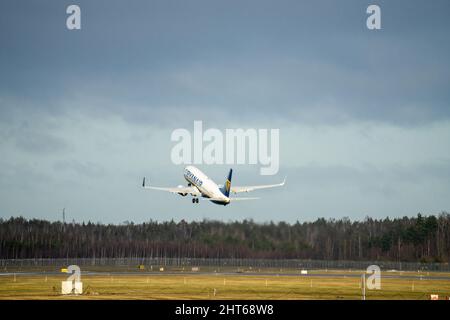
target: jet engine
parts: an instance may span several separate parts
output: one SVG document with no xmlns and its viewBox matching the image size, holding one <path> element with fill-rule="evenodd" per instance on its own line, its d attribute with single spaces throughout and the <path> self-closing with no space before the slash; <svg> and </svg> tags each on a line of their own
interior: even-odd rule
<svg viewBox="0 0 450 320">
<path fill-rule="evenodd" d="M 177 193 L 180 195 L 184 197 L 188 194 L 186 193 Z M 178 185 L 178 188 L 184 188 L 184 186 L 182 185 Z"/>
</svg>

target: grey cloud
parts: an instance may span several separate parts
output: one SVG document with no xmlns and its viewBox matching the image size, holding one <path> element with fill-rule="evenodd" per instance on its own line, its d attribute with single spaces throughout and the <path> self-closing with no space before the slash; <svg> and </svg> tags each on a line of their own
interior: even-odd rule
<svg viewBox="0 0 450 320">
<path fill-rule="evenodd" d="M 65 151 L 69 149 L 68 145 L 64 140 L 52 133 L 53 132 L 39 125 L 30 124 L 28 121 L 23 121 L 20 125 L 11 127 L 3 133 L 3 138 L 7 140 L 13 140 L 16 147 L 25 152 L 32 154 L 53 154 Z"/>
<path fill-rule="evenodd" d="M 448 0 L 422 1 L 377 1 L 382 7 L 383 30 L 373 33 L 365 28 L 365 9 L 372 1 L 298 0 L 166 1 L 76 1 L 82 7 L 82 30 L 73 33 L 65 29 L 65 9 L 71 2 L 54 0 L 39 1 L 8 0 L 0 2 L 0 143 L 2 155 L 0 177 L 1 198 L 0 209 L 5 212 L 23 211 L 44 216 L 71 201 L 70 211 L 79 218 L 120 222 L 132 216 L 135 221 L 155 218 L 160 220 L 213 218 L 236 219 L 251 217 L 258 221 L 309 219 L 319 215 L 359 217 L 366 214 L 377 216 L 413 214 L 420 210 L 431 212 L 449 209 L 449 159 L 438 159 L 437 149 L 448 144 L 446 130 L 432 131 L 428 136 L 420 130 L 437 121 L 447 129 L 450 116 L 450 62 L 449 21 L 450 4 Z M 183 183 L 182 167 L 170 164 L 170 130 L 181 127 L 192 129 L 193 120 L 203 120 L 205 127 L 301 128 L 318 126 L 308 138 L 311 150 L 299 150 L 303 137 L 282 135 L 283 145 L 291 151 L 285 161 L 293 167 L 281 166 L 278 177 L 260 177 L 257 166 L 235 166 L 235 184 L 272 183 L 287 175 L 286 188 L 261 193 L 262 201 L 221 208 L 204 203 L 199 207 L 185 205 L 187 198 L 140 191 L 139 182 L 144 174 L 154 184 L 171 186 Z M 314 148 L 315 144 L 328 148 L 320 134 L 322 124 L 335 125 L 336 135 L 346 130 L 345 125 L 367 123 L 397 137 L 388 143 L 374 143 L 377 154 L 369 167 L 360 163 L 344 165 L 338 154 Z M 406 147 L 407 153 L 389 157 L 382 152 L 395 152 L 396 143 L 409 135 L 422 137 L 420 146 L 429 143 L 432 154 L 422 156 L 423 162 L 408 162 L 406 158 L 417 154 Z M 221 184 L 230 166 L 200 166 Z M 371 146 L 353 134 L 343 134 L 341 143 Z M 311 165 L 295 167 L 310 152 Z M 362 151 L 345 148 L 351 158 Z M 314 165 L 325 157 L 329 166 Z M 407 131 L 385 129 L 409 126 Z M 23 180 L 28 188 L 22 191 Z"/>
<path fill-rule="evenodd" d="M 426 188 L 433 185 L 438 189 L 443 187 L 450 192 L 450 188 L 447 184 L 450 174 L 450 162 L 435 162 L 415 165 L 400 165 L 396 164 L 377 167 L 373 165 L 367 165 L 359 168 L 348 166 L 326 166 L 313 164 L 305 166 L 284 168 L 283 172 L 286 172 L 290 181 L 299 181 L 298 186 L 319 191 L 323 188 L 341 188 L 344 186 L 353 189 L 358 189 L 363 193 L 367 195 L 374 193 L 387 197 L 393 197 L 401 193 L 408 194 L 411 188 L 421 188 L 424 194 L 428 193 Z"/>
<path fill-rule="evenodd" d="M 106 169 L 102 165 L 88 161 L 84 162 L 79 161 L 75 160 L 62 160 L 54 162 L 53 168 L 57 171 L 61 172 L 68 171 L 77 175 L 85 176 L 91 178 L 104 178 L 106 175 Z"/>
<path fill-rule="evenodd" d="M 383 12 L 383 31 L 371 34 L 364 25 L 366 3 L 360 1 L 230 1 L 224 2 L 192 1 L 188 3 L 167 1 L 135 2 L 131 5 L 112 1 L 80 2 L 83 12 L 83 29 L 78 33 L 71 33 L 60 26 L 64 5 L 54 1 L 44 1 L 39 6 L 27 4 L 38 11 L 22 11 L 20 6 L 9 1 L 3 3 L 2 20 L 8 27 L 0 30 L 4 48 L 0 54 L 0 66 L 4 71 L 0 77 L 0 95 L 14 94 L 38 101 L 42 113 L 72 112 L 63 107 L 67 100 L 83 96 L 91 97 L 91 103 L 77 105 L 75 109 L 90 113 L 115 113 L 131 123 L 169 122 L 174 112 L 187 114 L 192 110 L 205 109 L 215 118 L 227 109 L 229 118 L 250 121 L 255 118 L 269 120 L 274 117 L 302 123 L 338 123 L 347 121 L 370 120 L 394 123 L 400 125 L 417 125 L 450 117 L 448 84 L 450 80 L 450 44 L 442 39 L 450 29 L 450 23 L 445 15 L 449 1 L 434 1 L 432 7 L 424 1 L 381 1 Z M 6 30 L 15 30 L 15 37 L 10 37 Z M 9 8 L 9 16 L 3 19 Z"/>
<path fill-rule="evenodd" d="M 54 136 L 38 133 L 32 133 L 26 132 L 17 137 L 16 144 L 19 148 L 27 152 L 34 153 L 39 153 L 46 154 L 60 151 L 66 149 L 66 144 L 60 139 Z"/>
</svg>

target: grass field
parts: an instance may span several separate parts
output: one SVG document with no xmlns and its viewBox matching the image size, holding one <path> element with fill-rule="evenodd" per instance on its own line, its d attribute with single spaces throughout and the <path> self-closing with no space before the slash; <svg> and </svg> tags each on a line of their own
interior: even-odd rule
<svg viewBox="0 0 450 320">
<path fill-rule="evenodd" d="M 82 275 L 83 289 L 83 295 L 61 295 L 61 281 L 66 280 L 68 274 L 25 274 L 9 272 L 0 276 L 0 299 L 335 299 L 362 299 L 361 280 L 354 275 L 360 275 L 363 271 L 321 270 L 315 270 L 306 275 L 298 275 L 298 270 L 281 270 L 283 274 L 277 275 L 276 270 L 258 270 L 250 274 L 242 273 L 225 273 L 210 272 L 201 274 L 181 272 L 173 272 L 169 274 L 162 272 L 111 274 L 111 270 L 104 271 L 97 274 Z M 450 274 L 438 273 L 396 272 L 394 273 L 382 272 L 381 290 L 366 290 L 366 299 L 429 299 L 431 294 L 439 294 L 441 300 L 450 295 Z M 431 277 L 437 277 L 443 278 L 438 280 Z"/>
</svg>

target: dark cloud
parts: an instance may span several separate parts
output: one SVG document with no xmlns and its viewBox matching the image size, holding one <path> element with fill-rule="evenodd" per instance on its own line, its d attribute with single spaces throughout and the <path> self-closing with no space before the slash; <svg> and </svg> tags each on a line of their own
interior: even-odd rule
<svg viewBox="0 0 450 320">
<path fill-rule="evenodd" d="M 446 41 L 450 28 L 450 2 L 446 0 L 422 1 L 376 1 L 382 7 L 382 31 L 370 31 L 365 28 L 366 8 L 372 1 L 298 0 L 242 0 L 220 1 L 198 0 L 187 1 L 169 0 L 142 1 L 78 0 L 82 13 L 82 31 L 68 31 L 65 27 L 66 7 L 73 2 L 54 0 L 33 1 L 7 0 L 0 2 L 0 165 L 0 208 L 2 212 L 59 213 L 60 207 L 67 206 L 82 219 L 122 222 L 132 214 L 133 220 L 214 218 L 239 219 L 245 216 L 262 222 L 277 218 L 290 220 L 315 218 L 319 215 L 356 217 L 367 214 L 379 216 L 448 210 L 449 173 L 447 145 L 450 114 L 450 42 Z M 182 167 L 170 164 L 170 132 L 177 127 L 192 129 L 194 120 L 203 120 L 205 128 L 281 128 L 282 143 L 280 177 L 259 177 L 259 166 L 235 166 L 235 184 L 272 183 L 288 174 L 286 189 L 261 194 L 263 201 L 222 208 L 207 205 L 200 208 L 189 206 L 179 197 L 140 192 L 139 186 L 142 175 L 147 175 L 152 183 L 169 186 L 183 183 Z M 369 147 L 372 142 L 378 151 L 372 159 L 357 148 L 345 148 L 351 163 L 346 163 L 333 143 Z M 202 166 L 218 183 L 222 183 L 229 166 Z M 326 143 L 323 126 L 332 128 L 340 138 Z M 421 139 L 415 148 L 401 148 L 409 136 Z M 283 133 L 307 127 L 306 137 Z M 367 123 L 378 128 L 362 140 Z M 313 163 L 305 165 L 303 158 L 309 158 Z"/>
<path fill-rule="evenodd" d="M 83 176 L 91 178 L 105 178 L 107 170 L 100 164 L 94 163 L 89 161 L 83 162 L 71 159 L 73 160 L 59 160 L 54 163 L 53 168 L 57 171 L 68 171 L 76 176 Z"/>
<path fill-rule="evenodd" d="M 115 113 L 133 123 L 167 121 L 173 116 L 173 107 L 183 114 L 200 107 L 215 115 L 226 109 L 229 117 L 248 121 L 255 118 L 270 119 L 274 117 L 305 123 L 330 123 L 354 120 L 371 120 L 406 125 L 421 124 L 450 117 L 448 84 L 450 80 L 450 43 L 444 40 L 450 28 L 446 13 L 450 6 L 448 1 L 434 1 L 432 7 L 425 1 L 381 1 L 383 30 L 371 33 L 365 27 L 367 1 L 266 1 L 212 1 L 136 1 L 131 4 L 120 1 L 79 1 L 82 11 L 82 31 L 70 32 L 65 29 L 65 7 L 69 4 L 61 1 L 44 1 L 32 4 L 22 1 L 2 1 L 0 37 L 2 41 L 0 56 L 0 94 L 25 97 L 33 101 L 42 112 L 56 113 L 74 97 L 87 96 L 93 100 L 75 108 L 84 112 Z M 1 105 L 0 112 L 9 107 Z"/>
<path fill-rule="evenodd" d="M 45 127 L 31 123 L 27 120 L 25 120 L 18 125 L 6 129 L 1 136 L 3 141 L 13 141 L 17 148 L 31 155 L 36 154 L 44 154 L 54 155 L 69 149 L 68 144 L 61 138 L 57 136 Z"/>
</svg>

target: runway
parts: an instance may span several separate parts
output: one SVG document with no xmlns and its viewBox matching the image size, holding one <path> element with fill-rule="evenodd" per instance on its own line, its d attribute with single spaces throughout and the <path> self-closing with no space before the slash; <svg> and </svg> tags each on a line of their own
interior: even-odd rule
<svg viewBox="0 0 450 320">
<path fill-rule="evenodd" d="M 360 278 L 362 274 L 354 273 L 330 273 L 326 272 L 320 273 L 311 273 L 304 275 L 296 273 L 280 273 L 258 272 L 175 272 L 171 271 L 155 272 L 126 272 L 122 271 L 118 272 L 108 272 L 90 271 L 82 271 L 82 275 L 89 276 L 108 276 L 112 275 L 121 276 L 119 275 L 128 276 L 166 276 L 170 275 L 177 276 L 228 276 L 238 276 L 265 277 L 270 276 L 306 278 L 312 277 L 319 278 Z M 444 275 L 440 276 L 435 274 L 431 275 L 410 275 L 394 274 L 391 272 L 381 272 L 382 278 L 393 279 L 428 280 L 437 280 L 450 281 L 450 275 Z M 57 275 L 65 275 L 65 273 L 59 272 L 53 272 L 38 271 L 36 272 L 6 272 L 0 273 L 0 276 L 34 276 Z"/>
</svg>

